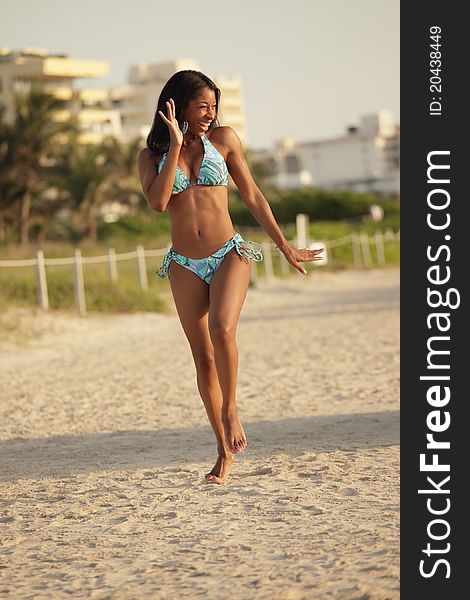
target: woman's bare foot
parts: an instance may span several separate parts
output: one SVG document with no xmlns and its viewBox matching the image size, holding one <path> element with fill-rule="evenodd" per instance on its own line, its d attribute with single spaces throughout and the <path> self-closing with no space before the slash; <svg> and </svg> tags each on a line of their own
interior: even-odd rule
<svg viewBox="0 0 470 600">
<path fill-rule="evenodd" d="M 230 472 L 234 461 L 234 456 L 227 447 L 226 449 L 222 450 L 219 449 L 219 454 L 216 463 L 210 472 L 205 475 L 205 480 L 208 482 L 221 484 L 226 482 L 228 478 Z"/>
<path fill-rule="evenodd" d="M 235 454 L 244 450 L 247 446 L 246 435 L 238 417 L 237 410 L 236 408 L 230 408 L 227 410 L 223 410 L 222 419 L 225 432 L 226 442 L 231 452 Z"/>
</svg>

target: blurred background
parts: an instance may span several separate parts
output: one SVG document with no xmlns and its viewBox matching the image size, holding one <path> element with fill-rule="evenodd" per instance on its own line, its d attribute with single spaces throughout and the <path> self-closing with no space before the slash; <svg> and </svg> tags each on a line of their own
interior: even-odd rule
<svg viewBox="0 0 470 600">
<path fill-rule="evenodd" d="M 185 0 L 175 3 L 157 1 L 109 2 L 1 1 L 0 14 L 0 310 L 11 305 L 63 309 L 107 311 L 163 310 L 167 283 L 154 275 L 170 242 L 169 216 L 151 211 L 141 191 L 136 159 L 152 124 L 160 91 L 174 71 L 196 68 L 211 77 L 222 91 L 219 122 L 233 127 L 241 138 L 250 170 L 289 240 L 327 244 L 329 254 L 323 265 L 305 264 L 310 271 L 320 268 L 335 269 L 397 266 L 399 259 L 399 0 L 330 0 L 299 0 L 274 4 L 265 0 L 198 4 Z M 245 236 L 264 244 L 273 257 L 253 267 L 253 281 L 285 276 L 291 272 L 246 207 L 235 185 L 229 180 L 229 206 L 234 226 Z"/>
</svg>

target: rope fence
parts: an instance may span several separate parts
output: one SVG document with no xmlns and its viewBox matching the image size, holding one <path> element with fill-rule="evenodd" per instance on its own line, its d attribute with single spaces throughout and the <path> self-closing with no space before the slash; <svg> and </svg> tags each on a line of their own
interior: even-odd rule
<svg viewBox="0 0 470 600">
<path fill-rule="evenodd" d="M 147 258 L 163 257 L 169 250 L 170 244 L 165 248 L 145 250 L 141 244 L 134 250 L 117 254 L 113 248 L 109 248 L 107 254 L 94 256 L 82 256 L 80 248 L 75 248 L 73 256 L 61 258 L 45 258 L 42 250 L 37 250 L 35 258 L 16 260 L 0 260 L 0 268 L 13 269 L 24 267 L 35 267 L 38 306 L 45 310 L 49 310 L 48 289 L 46 266 L 68 266 L 72 268 L 75 303 L 79 316 L 86 316 L 85 288 L 84 265 L 99 264 L 106 264 L 109 280 L 113 283 L 118 281 L 118 262 L 133 261 L 137 271 L 139 285 L 142 290 L 148 290 L 148 275 Z M 382 267 L 386 261 L 385 245 L 389 242 L 400 241 L 400 231 L 395 232 L 388 227 L 385 232 L 377 231 L 371 237 L 364 231 L 353 233 L 337 239 L 305 243 L 299 238 L 289 241 L 295 247 L 308 247 L 312 249 L 322 247 L 326 249 L 323 260 L 310 263 L 316 266 L 325 266 L 333 263 L 332 249 L 350 245 L 354 268 L 370 268 L 374 265 L 371 253 L 371 246 L 375 249 L 375 264 Z M 262 275 L 267 283 L 276 279 L 273 257 L 277 256 L 281 276 L 287 276 L 293 268 L 273 242 L 263 240 L 262 245 L 263 261 L 258 264 L 252 260 L 251 279 L 254 285 Z M 259 272 L 261 266 L 264 274 Z"/>
</svg>

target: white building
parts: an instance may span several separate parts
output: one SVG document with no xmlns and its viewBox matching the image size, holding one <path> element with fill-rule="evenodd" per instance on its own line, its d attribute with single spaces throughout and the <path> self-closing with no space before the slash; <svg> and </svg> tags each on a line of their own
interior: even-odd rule
<svg viewBox="0 0 470 600">
<path fill-rule="evenodd" d="M 295 143 L 292 138 L 285 138 L 278 143 L 273 151 L 253 151 L 253 158 L 264 163 L 270 175 L 270 182 L 282 188 L 294 188 L 307 185 L 327 189 L 347 189 L 362 192 L 376 192 L 384 194 L 399 194 L 399 127 L 390 111 L 383 110 L 376 113 L 361 116 L 359 127 L 355 126 L 348 127 L 346 135 L 315 141 Z"/>
<path fill-rule="evenodd" d="M 55 121 L 64 122 L 76 116 L 80 129 L 79 142 L 84 144 L 99 143 L 106 135 L 121 136 L 121 121 L 119 113 L 109 108 L 107 90 L 103 88 L 90 88 L 76 89 L 75 84 L 77 79 L 101 78 L 109 74 L 109 65 L 103 61 L 70 59 L 66 54 L 50 54 L 46 48 L 27 48 L 17 51 L 6 48 L 0 48 L 0 104 L 4 109 L 4 121 L 10 124 L 14 122 L 16 115 L 15 94 L 23 95 L 28 93 L 34 84 L 38 84 L 43 90 L 62 100 L 64 104 L 63 108 L 55 111 L 53 117 Z M 67 142 L 62 134 L 57 134 L 57 141 Z"/>
<path fill-rule="evenodd" d="M 51 54 L 46 48 L 25 48 L 19 51 L 13 51 L 8 48 L 0 48 L 0 104 L 5 108 L 4 121 L 10 123 L 14 121 L 15 115 L 14 93 L 28 93 L 34 81 L 38 82 L 44 90 L 65 101 L 64 109 L 55 111 L 54 120 L 65 121 L 76 115 L 80 129 L 79 142 L 86 144 L 100 144 L 105 136 L 112 135 L 124 144 L 139 136 L 144 144 L 151 127 L 157 106 L 158 98 L 165 83 L 175 72 L 185 69 L 201 70 L 196 60 L 186 58 L 160 63 L 139 64 L 130 68 L 127 83 L 107 89 L 103 87 L 76 88 L 76 79 L 100 78 L 109 74 L 109 64 L 103 61 L 72 59 L 63 54 Z M 221 75 L 211 77 L 222 92 L 219 116 L 220 124 L 233 126 L 243 143 L 247 139 L 240 77 L 231 78 Z"/>
<path fill-rule="evenodd" d="M 112 87 L 109 92 L 110 100 L 112 107 L 120 111 L 122 119 L 122 137 L 124 142 L 139 136 L 145 141 L 151 127 L 157 106 L 159 96 L 165 83 L 175 72 L 186 69 L 201 70 L 196 60 L 185 58 L 161 63 L 151 63 L 135 65 L 130 68 L 128 78 L 128 84 Z M 229 78 L 221 75 L 216 76 L 208 75 L 221 90 L 221 101 L 219 109 L 219 122 L 223 125 L 230 125 L 235 129 L 243 144 L 246 138 L 246 130 L 241 88 L 241 81 L 239 77 Z"/>
</svg>

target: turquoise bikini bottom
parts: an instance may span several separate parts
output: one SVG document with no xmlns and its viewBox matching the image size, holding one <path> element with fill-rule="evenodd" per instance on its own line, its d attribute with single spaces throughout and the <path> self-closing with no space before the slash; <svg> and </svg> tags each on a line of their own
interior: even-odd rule
<svg viewBox="0 0 470 600">
<path fill-rule="evenodd" d="M 207 257 L 199 259 L 189 258 L 177 253 L 171 248 L 163 258 L 162 265 L 155 273 L 162 279 L 167 275 L 170 280 L 169 266 L 172 259 L 182 266 L 193 272 L 209 285 L 213 276 L 222 263 L 226 254 L 235 247 L 238 254 L 248 262 L 249 259 L 259 262 L 263 260 L 263 256 L 259 249 L 252 248 L 251 245 L 261 246 L 257 242 L 251 241 L 246 242 L 238 232 L 214 253 Z"/>
</svg>

